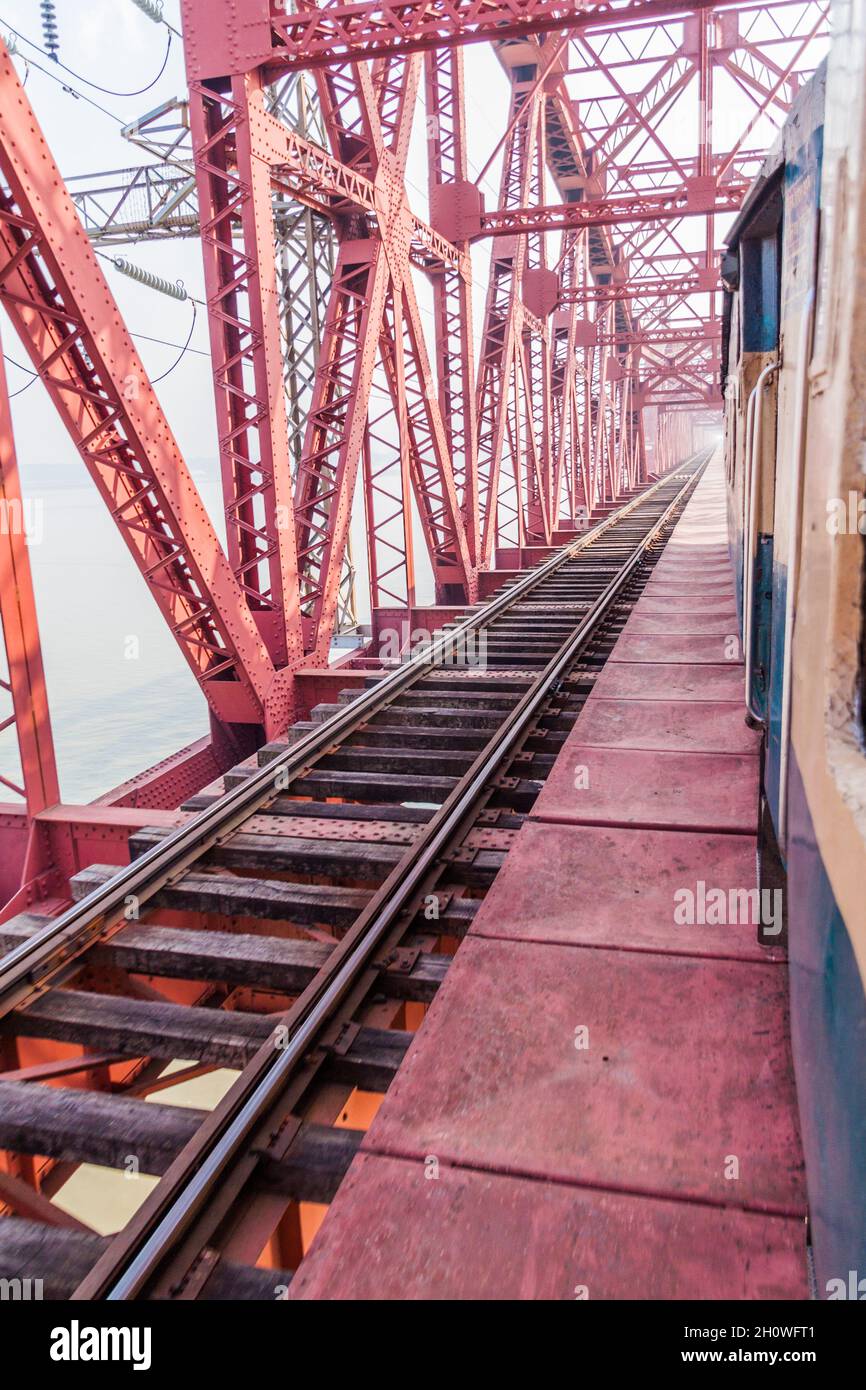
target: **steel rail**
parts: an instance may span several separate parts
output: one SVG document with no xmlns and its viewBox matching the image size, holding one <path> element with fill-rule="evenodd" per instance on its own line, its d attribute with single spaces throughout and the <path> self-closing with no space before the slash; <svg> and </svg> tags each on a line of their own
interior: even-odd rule
<svg viewBox="0 0 866 1390">
<path fill-rule="evenodd" d="M 592 545 L 639 506 L 643 505 L 676 476 L 676 471 L 666 475 L 583 536 L 534 569 L 387 676 L 318 728 L 312 731 L 149 850 L 0 959 L 0 1019 L 50 983 L 59 983 L 74 969 L 77 958 L 97 939 L 104 941 L 128 923 L 131 903 L 137 916 L 142 905 L 282 792 L 365 718 L 456 650 L 469 633 L 488 625 L 576 555 Z"/>
<path fill-rule="evenodd" d="M 688 473 L 676 493 L 533 684 L 485 746 L 425 828 L 421 839 L 408 848 L 316 977 L 280 1020 L 217 1108 L 177 1158 L 142 1207 L 74 1293 L 73 1299 L 131 1300 L 142 1294 L 201 1211 L 228 1168 L 248 1151 L 251 1140 L 288 1085 L 295 1070 L 394 927 L 448 847 L 544 703 L 568 671 L 687 494 L 696 486 L 712 450 Z M 683 474 L 678 469 L 661 481 L 668 485 Z"/>
</svg>

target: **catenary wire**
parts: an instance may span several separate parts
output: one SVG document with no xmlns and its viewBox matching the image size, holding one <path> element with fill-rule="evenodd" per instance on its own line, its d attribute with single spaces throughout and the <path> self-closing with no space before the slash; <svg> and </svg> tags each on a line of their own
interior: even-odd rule
<svg viewBox="0 0 866 1390">
<path fill-rule="evenodd" d="M 86 85 L 106 95 L 122 98 L 142 95 L 153 88 L 163 75 L 167 66 L 172 42 L 172 32 L 170 28 L 165 52 L 160 69 L 149 83 L 137 89 L 129 91 L 120 91 L 107 88 L 87 78 L 53 56 L 47 50 L 0 17 L 0 22 L 13 34 L 24 43 L 55 63 L 57 67 Z"/>
</svg>

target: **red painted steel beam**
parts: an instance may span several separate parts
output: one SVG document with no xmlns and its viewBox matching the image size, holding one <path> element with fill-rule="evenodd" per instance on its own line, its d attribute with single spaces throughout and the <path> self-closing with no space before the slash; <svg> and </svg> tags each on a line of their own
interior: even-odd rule
<svg viewBox="0 0 866 1390">
<path fill-rule="evenodd" d="M 611 333 L 600 333 L 597 340 L 599 345 L 625 349 L 640 347 L 652 347 L 668 344 L 687 346 L 698 343 L 721 341 L 721 327 L 719 321 L 708 321 L 697 326 L 692 325 L 672 326 L 667 329 L 640 331 L 629 334 Z"/>
<path fill-rule="evenodd" d="M 41 519 L 35 509 L 26 510 L 21 492 L 4 363 L 0 350 L 0 616 L 8 679 L 0 679 L 0 686 L 11 703 L 0 714 L 0 732 L 14 728 L 22 777 L 20 787 L 11 776 L 0 776 L 0 792 L 22 798 L 21 831 L 4 838 L 0 882 L 0 912 L 12 912 L 29 906 L 35 898 L 48 896 L 57 886 L 48 839 L 37 822 L 37 816 L 58 803 L 60 795 L 35 599 L 28 550 L 28 537 L 38 544 Z"/>
<path fill-rule="evenodd" d="M 570 287 L 562 289 L 558 302 L 560 306 L 584 303 L 603 303 L 671 297 L 684 299 L 697 294 L 714 293 L 720 289 L 719 270 L 717 265 L 709 271 L 701 270 L 681 276 L 652 276 L 589 286 L 584 288 Z"/>
<path fill-rule="evenodd" d="M 93 1228 L 80 1221 L 57 1205 L 26 1181 L 3 1170 L 0 1174 L 0 1201 L 23 1219 L 39 1222 L 46 1226 L 93 1234 Z"/>
<path fill-rule="evenodd" d="M 213 712 L 221 723 L 268 723 L 266 708 L 275 695 L 273 666 L 229 566 L 102 271 L 6 49 L 0 46 L 0 170 L 5 188 L 0 194 L 0 299 L 33 364 Z"/>
<path fill-rule="evenodd" d="M 36 606 L 28 553 L 27 520 L 19 480 L 4 362 L 0 353 L 0 619 L 7 660 L 8 681 L 0 680 L 12 701 L 12 716 L 1 719 L 0 731 L 14 722 L 19 751 L 23 786 L 19 788 L 6 778 L 0 776 L 0 785 L 24 797 L 29 819 L 60 799 Z"/>
<path fill-rule="evenodd" d="M 610 226 L 639 222 L 653 222 L 691 216 L 721 215 L 738 211 L 747 188 L 745 184 L 736 183 L 706 188 L 686 185 L 661 193 L 637 193 L 632 196 L 612 198 L 591 198 L 581 202 L 534 207 L 502 208 L 480 213 L 480 236 L 511 236 L 533 232 L 540 233 L 558 230 Z"/>
<path fill-rule="evenodd" d="M 517 38 L 563 29 L 577 30 L 655 22 L 676 15 L 725 6 L 716 0 L 691 0 L 686 6 L 673 0 L 618 0 L 602 5 L 581 4 L 573 0 L 447 0 L 397 0 L 393 3 L 316 4 L 299 0 L 293 13 L 286 14 L 281 4 L 259 0 L 209 0 L 213 18 L 210 30 L 197 35 L 193 56 L 196 77 L 205 78 L 240 73 L 262 64 L 276 71 L 296 70 L 477 42 Z M 195 0 L 182 0 L 185 36 L 187 14 L 195 8 Z M 231 26 L 232 42 L 227 44 L 224 32 Z M 237 22 L 242 11 L 243 26 Z"/>
<path fill-rule="evenodd" d="M 298 133 L 280 124 L 266 111 L 259 109 L 254 114 L 256 156 L 270 164 L 272 184 L 311 208 L 336 218 L 360 212 L 375 220 L 381 206 L 375 181 Z M 410 259 L 424 269 L 458 269 L 466 273 L 468 264 L 465 251 L 458 248 L 439 231 L 409 209 L 411 228 Z"/>
<path fill-rule="evenodd" d="M 236 79 L 225 93 L 197 84 L 190 85 L 190 113 L 194 144 L 217 425 L 229 561 L 276 668 L 296 663 L 303 657 L 287 422 L 280 353 L 280 318 L 272 224 L 270 171 L 260 154 L 258 131 L 265 98 L 257 74 Z"/>
<path fill-rule="evenodd" d="M 450 442 L 453 471 L 472 564 L 478 564 L 479 518 L 477 462 L 477 427 L 472 302 L 472 273 L 468 239 L 454 236 L 455 247 L 463 258 L 459 266 L 443 263 L 442 272 L 432 278 L 434 309 L 437 375 L 442 421 Z M 432 218 L 443 226 L 454 220 L 459 198 L 471 196 L 468 175 L 464 67 L 461 48 L 428 50 L 424 62 L 428 157 L 428 195 Z"/>
</svg>

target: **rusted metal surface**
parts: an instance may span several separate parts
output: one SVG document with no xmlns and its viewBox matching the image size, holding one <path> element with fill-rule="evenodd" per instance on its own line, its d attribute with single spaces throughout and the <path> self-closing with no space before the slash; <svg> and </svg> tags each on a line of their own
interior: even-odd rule
<svg viewBox="0 0 866 1390">
<path fill-rule="evenodd" d="M 305 1191 L 335 1192 L 340 1178 L 321 1174 L 318 1149 L 309 1147 L 281 1204 L 247 1189 L 262 1160 L 254 1136 L 263 1122 L 283 1133 L 315 1113 L 318 1095 L 383 1092 L 394 1078 L 410 1039 L 408 1010 L 424 1009 L 436 995 L 456 945 L 466 933 L 592 684 L 567 674 L 576 653 L 601 663 L 629 609 L 615 597 L 631 574 L 642 585 L 658 549 L 646 543 L 647 527 L 658 526 L 690 475 L 665 481 L 465 621 L 493 640 L 523 630 L 523 650 L 545 653 L 530 665 L 457 670 L 417 658 L 341 705 L 329 722 L 261 750 L 261 767 L 240 767 L 179 825 L 130 826 L 131 874 L 143 895 L 135 920 L 95 918 L 76 946 L 67 926 L 65 950 L 87 948 L 80 961 L 60 955 L 49 934 L 42 948 L 46 976 L 23 991 L 14 982 L 3 1028 L 25 1050 L 40 1038 L 100 1053 L 128 1095 L 165 1084 L 159 1059 L 194 1057 L 197 1067 L 232 1066 L 243 1072 L 230 1094 L 171 1158 L 154 1203 L 146 1203 L 79 1288 L 82 1298 L 123 1287 L 154 1238 L 161 1252 L 142 1284 L 173 1297 L 206 1296 L 197 1276 L 203 1252 L 219 1250 L 217 1189 L 243 1205 L 245 1240 L 228 1242 L 223 1259 L 252 1247 Z M 40 1144 L 58 1170 L 96 1154 L 98 1141 L 83 1110 L 74 1144 L 56 1088 L 48 1108 L 15 1132 L 24 1149 Z M 401 744 L 413 752 L 395 796 L 389 788 L 398 773 L 373 773 L 362 791 L 354 764 L 380 729 L 386 745 L 370 751 L 381 766 L 395 765 Z M 82 904 L 128 898 L 112 869 L 90 868 L 75 878 Z M 560 619 L 552 630 L 521 612 L 527 596 L 542 588 L 558 596 Z M 44 919 L 30 915 L 0 927 L 6 947 L 40 940 Z M 219 1182 L 190 1207 L 186 1196 L 191 1164 L 223 1172 Z M 299 800 L 318 777 L 342 800 L 329 803 Z M 433 768 L 454 763 L 448 777 L 420 771 L 425 755 Z M 272 1046 L 275 1022 L 289 1039 L 286 1049 Z M 460 640 L 465 622 L 441 639 L 444 648 Z M 430 807 L 410 803 L 427 799 L 434 783 L 441 784 Z M 12 1091 L 12 1115 L 28 1116 Z M 405 711 L 405 722 L 393 726 L 390 709 Z M 170 848 L 178 840 L 188 845 L 178 861 Z M 172 1212 L 179 1200 L 187 1214 L 179 1223 Z M 99 1131 L 111 1133 L 110 1108 Z"/>
</svg>

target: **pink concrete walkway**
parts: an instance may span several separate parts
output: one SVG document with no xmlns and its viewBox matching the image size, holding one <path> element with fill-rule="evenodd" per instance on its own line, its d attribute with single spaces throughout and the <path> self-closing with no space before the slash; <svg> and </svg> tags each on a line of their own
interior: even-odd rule
<svg viewBox="0 0 866 1390">
<path fill-rule="evenodd" d="M 782 954 L 758 947 L 754 922 L 681 921 L 691 902 L 699 919 L 708 891 L 721 888 L 726 905 L 754 886 L 759 743 L 743 722 L 742 669 L 725 532 L 722 467 L 715 461 L 689 504 L 451 969 L 295 1281 L 292 1298 L 806 1298 L 805 1197 L 786 1016 L 786 975 Z"/>
</svg>

